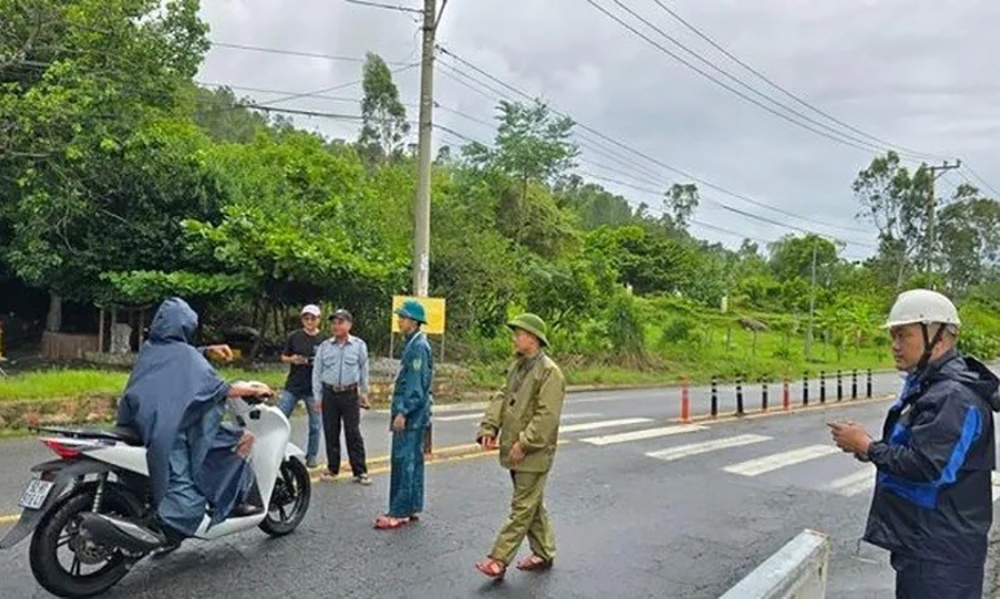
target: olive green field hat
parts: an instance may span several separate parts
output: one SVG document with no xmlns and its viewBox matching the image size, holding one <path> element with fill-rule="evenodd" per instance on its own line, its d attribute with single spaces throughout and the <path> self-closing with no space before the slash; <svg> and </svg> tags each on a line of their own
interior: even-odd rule
<svg viewBox="0 0 1000 599">
<path fill-rule="evenodd" d="M 546 326 L 544 321 L 537 315 L 530 313 L 524 313 L 516 317 L 506 324 L 512 330 L 521 329 L 537 337 L 544 348 L 549 345 L 546 333 Z"/>
</svg>

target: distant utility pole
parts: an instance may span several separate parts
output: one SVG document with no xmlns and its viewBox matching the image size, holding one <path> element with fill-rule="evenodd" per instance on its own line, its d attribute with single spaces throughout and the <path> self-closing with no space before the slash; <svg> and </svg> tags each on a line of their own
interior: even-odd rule
<svg viewBox="0 0 1000 599">
<path fill-rule="evenodd" d="M 811 352 L 814 333 L 813 334 L 816 288 L 817 248 L 817 239 L 813 239 L 812 261 L 811 268 L 811 288 L 810 301 L 809 322 L 805 351 L 807 362 L 811 357 Z"/>
<path fill-rule="evenodd" d="M 935 232 L 935 216 L 936 202 L 935 195 L 936 179 L 949 170 L 956 169 L 961 166 L 961 160 L 957 160 L 955 165 L 951 165 L 947 160 L 940 166 L 930 166 L 928 168 L 932 176 L 932 182 L 927 207 L 928 230 L 926 241 L 925 274 L 931 274 L 934 247 L 936 243 Z"/>
<path fill-rule="evenodd" d="M 423 33 L 418 142 L 418 177 L 414 208 L 415 221 L 413 279 L 413 294 L 418 297 L 428 296 L 429 278 L 430 210 L 431 175 L 431 148 L 433 96 L 433 81 L 435 34 L 441 15 L 437 13 L 436 0 L 424 0 L 423 21 Z M 443 0 L 441 11 L 443 15 L 447 0 Z"/>
</svg>

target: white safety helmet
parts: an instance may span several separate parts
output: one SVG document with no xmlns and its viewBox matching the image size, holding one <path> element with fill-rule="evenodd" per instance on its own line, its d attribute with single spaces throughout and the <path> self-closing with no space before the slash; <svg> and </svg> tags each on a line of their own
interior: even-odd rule
<svg viewBox="0 0 1000 599">
<path fill-rule="evenodd" d="M 882 328 L 889 328 L 911 324 L 943 324 L 954 330 L 961 326 L 958 312 L 954 304 L 945 296 L 937 292 L 925 289 L 916 289 L 903 292 L 898 297 L 890 312 L 889 316 Z"/>
</svg>

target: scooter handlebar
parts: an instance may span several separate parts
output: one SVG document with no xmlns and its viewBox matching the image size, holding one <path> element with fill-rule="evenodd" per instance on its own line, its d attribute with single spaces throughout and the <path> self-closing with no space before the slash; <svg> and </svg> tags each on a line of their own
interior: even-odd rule
<svg viewBox="0 0 1000 599">
<path fill-rule="evenodd" d="M 275 395 L 274 391 L 266 384 L 256 381 L 237 381 L 233 384 L 240 384 L 252 387 L 260 391 L 257 395 L 249 395 L 240 397 L 248 404 L 253 405 L 264 403 L 273 398 Z"/>
<path fill-rule="evenodd" d="M 272 393 L 268 393 L 255 396 L 247 396 L 243 397 L 244 401 L 250 405 L 257 405 L 265 403 L 274 396 Z"/>
</svg>

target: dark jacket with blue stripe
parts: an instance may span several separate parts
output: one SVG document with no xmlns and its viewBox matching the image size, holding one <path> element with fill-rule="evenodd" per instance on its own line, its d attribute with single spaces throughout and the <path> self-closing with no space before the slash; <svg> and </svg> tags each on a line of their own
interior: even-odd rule
<svg viewBox="0 0 1000 599">
<path fill-rule="evenodd" d="M 997 377 L 979 361 L 952 351 L 929 365 L 919 376 L 908 378 L 899 399 L 890 410 L 884 426 L 882 440 L 871 444 L 867 458 L 877 467 L 876 486 L 864 538 L 867 542 L 901 555 L 938 562 L 975 565 L 984 563 L 993 515 L 991 473 L 995 466 L 995 444 L 992 411 L 1000 411 Z"/>
</svg>

